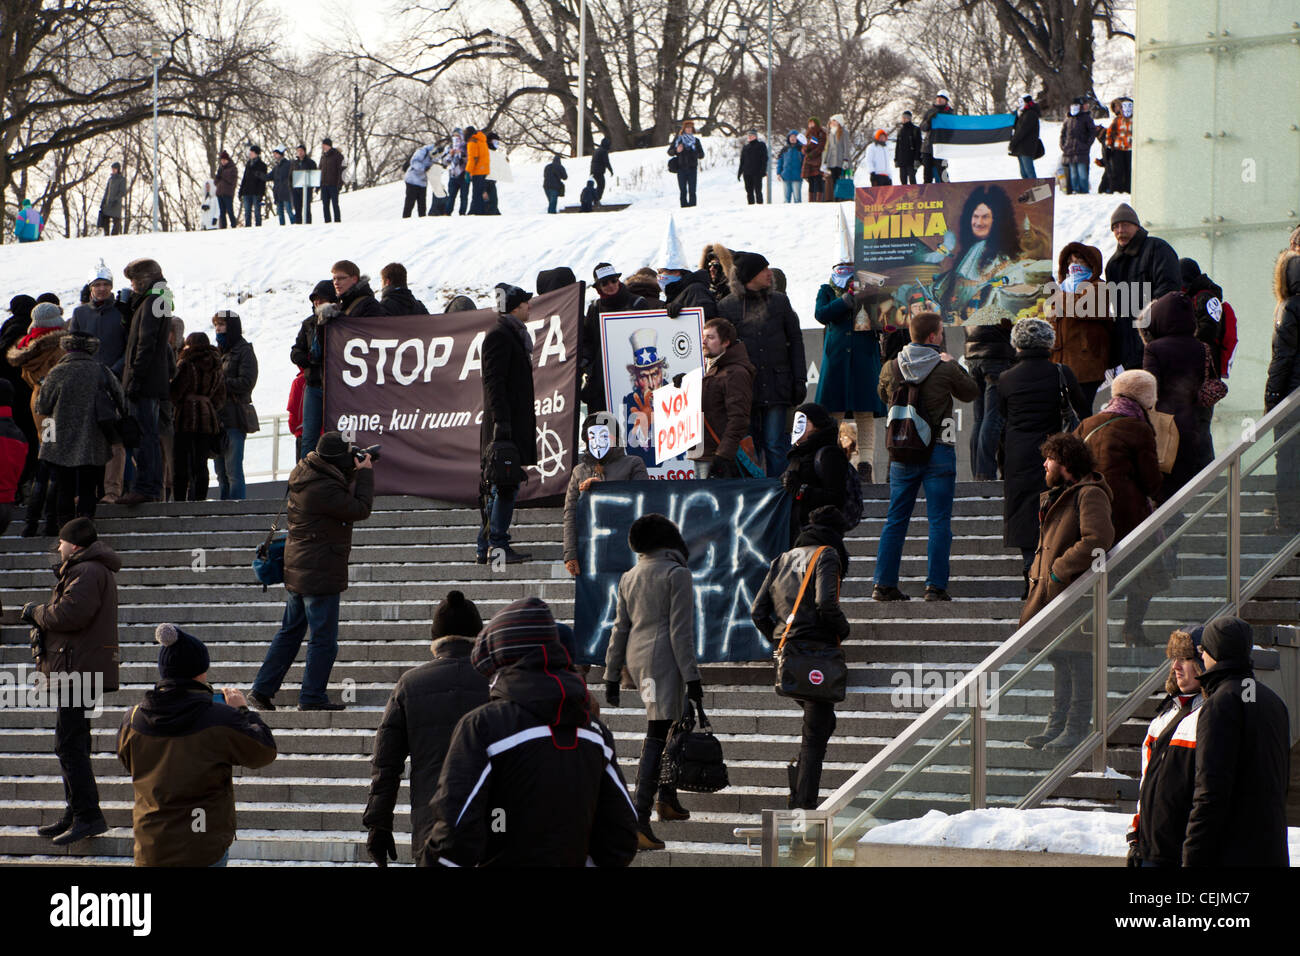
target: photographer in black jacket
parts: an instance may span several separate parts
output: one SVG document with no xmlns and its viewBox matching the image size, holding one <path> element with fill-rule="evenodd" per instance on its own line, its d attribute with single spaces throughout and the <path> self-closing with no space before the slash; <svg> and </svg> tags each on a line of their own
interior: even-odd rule
<svg viewBox="0 0 1300 956">
<path fill-rule="evenodd" d="M 299 443 L 298 459 L 302 460 L 310 452 L 314 450 L 323 430 L 323 387 L 325 320 L 322 315 L 322 307 L 339 302 L 332 281 L 327 279 L 318 282 L 308 297 L 313 311 L 302 323 L 290 354 L 291 361 L 306 373 L 302 415 L 303 428 Z"/>
<path fill-rule="evenodd" d="M 491 554 L 501 553 L 508 564 L 525 562 L 531 556 L 511 548 L 509 530 L 518 488 L 524 481 L 523 467 L 537 464 L 535 411 L 532 361 L 533 339 L 526 326 L 532 294 L 503 282 L 496 286 L 497 324 L 483 340 L 481 367 L 483 391 L 483 413 L 480 438 L 482 473 L 480 488 L 481 526 L 477 541 L 477 564 L 487 564 Z"/>
</svg>

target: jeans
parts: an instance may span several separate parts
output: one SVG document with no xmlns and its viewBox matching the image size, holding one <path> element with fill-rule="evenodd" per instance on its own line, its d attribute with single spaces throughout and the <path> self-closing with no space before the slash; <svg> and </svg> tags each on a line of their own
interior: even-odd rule
<svg viewBox="0 0 1300 956">
<path fill-rule="evenodd" d="M 784 192 L 784 203 L 801 203 L 802 199 L 802 180 L 797 179 L 793 180 L 783 180 Z"/>
<path fill-rule="evenodd" d="M 229 847 L 219 860 L 211 864 L 209 868 L 224 868 L 227 866 L 229 859 Z"/>
<path fill-rule="evenodd" d="M 897 167 L 899 171 L 900 184 L 916 184 L 916 168 L 913 164 L 910 163 Z"/>
<path fill-rule="evenodd" d="M 1032 157 L 1025 155 L 1017 156 L 1019 164 L 1020 174 L 1021 178 L 1037 178 L 1034 166 L 1034 161 Z"/>
<path fill-rule="evenodd" d="M 341 222 L 338 198 L 339 194 L 339 186 L 321 185 L 320 190 L 320 195 L 325 222 Z M 331 210 L 334 215 L 331 220 Z"/>
<path fill-rule="evenodd" d="M 323 433 L 323 391 L 321 387 L 306 386 L 304 390 L 302 432 L 299 441 L 299 460 L 305 458 L 308 453 L 315 450 L 318 441 Z"/>
<path fill-rule="evenodd" d="M 802 727 L 802 734 L 792 797 L 793 809 L 816 809 L 818 801 L 823 764 L 828 742 L 837 724 L 832 702 L 805 700 L 802 704 L 804 713 Z"/>
<path fill-rule="evenodd" d="M 162 491 L 162 465 L 161 448 L 158 427 L 159 403 L 158 399 L 138 398 L 129 401 L 130 412 L 138 420 L 141 435 L 139 447 L 135 451 L 136 472 L 132 490 L 148 498 L 160 499 Z"/>
<path fill-rule="evenodd" d="M 237 219 L 234 209 L 234 196 L 218 196 L 219 218 L 219 226 L 223 229 L 228 228 L 233 228 L 237 226 Z"/>
<path fill-rule="evenodd" d="M 328 701 L 326 690 L 331 670 L 337 654 L 340 594 L 314 595 L 301 595 L 290 591 L 287 598 L 281 627 L 272 640 L 263 663 L 254 681 L 253 690 L 271 699 L 279 689 L 285 675 L 294 662 L 305 634 L 310 631 L 299 701 L 303 705 L 321 704 Z"/>
<path fill-rule="evenodd" d="M 979 394 L 973 404 L 973 424 L 970 442 L 970 458 L 974 480 L 996 481 L 997 473 L 996 456 L 1003 426 L 997 383 L 999 375 L 1009 367 L 1006 363 L 976 365 L 970 370 L 979 388 Z"/>
<path fill-rule="evenodd" d="M 544 190 L 546 196 L 548 201 L 547 214 L 556 214 L 559 196 L 558 192 L 554 190 Z"/>
<path fill-rule="evenodd" d="M 746 191 L 747 199 L 748 204 L 763 204 L 763 192 L 762 188 L 763 178 L 763 173 L 757 174 L 745 174 L 743 178 Z"/>
<path fill-rule="evenodd" d="M 262 197 L 255 195 L 247 194 L 240 197 L 243 212 L 244 224 L 247 228 L 255 223 L 258 227 L 262 225 Z"/>
<path fill-rule="evenodd" d="M 459 211 L 460 215 L 466 215 L 467 205 L 469 197 L 469 177 L 464 174 L 457 176 L 449 176 L 448 193 L 446 201 L 446 215 L 451 216 L 458 193 L 460 198 Z"/>
<path fill-rule="evenodd" d="M 58 758 L 63 778 L 66 803 L 77 822 L 93 822 L 102 818 L 97 787 L 93 772 L 90 753 L 92 744 L 90 720 L 86 715 L 84 707 L 58 707 L 55 730 L 55 753 Z"/>
<path fill-rule="evenodd" d="M 756 453 L 762 456 L 767 477 L 780 478 L 786 470 L 790 445 L 790 429 L 788 423 L 789 406 L 785 405 L 756 406 L 751 417 L 751 434 L 754 439 Z"/>
<path fill-rule="evenodd" d="M 508 548 L 510 544 L 509 526 L 512 518 L 518 488 L 492 485 L 481 501 L 481 513 L 483 521 L 477 538 L 477 554 L 481 557 L 489 555 L 489 546 L 492 550 Z"/>
<path fill-rule="evenodd" d="M 280 200 L 275 203 L 276 212 L 280 225 L 293 224 L 297 222 L 297 218 L 295 213 L 293 204 L 291 200 Z"/>
<path fill-rule="evenodd" d="M 427 187 L 406 183 L 405 188 L 405 197 L 402 218 L 409 218 L 413 208 L 417 213 L 418 217 L 426 216 Z"/>
<path fill-rule="evenodd" d="M 1076 194 L 1087 194 L 1089 190 L 1089 165 L 1086 160 L 1082 162 L 1071 162 L 1066 164 L 1070 183 L 1071 191 Z"/>
<path fill-rule="evenodd" d="M 924 178 L 924 183 L 942 182 L 943 161 L 932 156 L 923 156 Z"/>
<path fill-rule="evenodd" d="M 486 199 L 486 175 L 478 175 L 470 177 L 470 188 L 471 192 L 469 214 L 474 215 L 483 215 L 487 214 Z"/>
<path fill-rule="evenodd" d="M 292 203 L 294 211 L 294 222 L 311 224 L 312 220 L 312 191 L 308 189 L 305 205 L 302 189 L 295 189 L 292 194 Z"/>
<path fill-rule="evenodd" d="M 244 450 L 246 435 L 240 428 L 227 428 L 228 443 L 225 454 L 216 458 L 215 465 L 221 500 L 243 500 L 247 497 L 243 466 Z"/>
<path fill-rule="evenodd" d="M 697 166 L 679 166 L 676 174 L 679 187 L 679 198 L 681 208 L 696 206 L 697 198 L 696 194 L 697 174 Z"/>
<path fill-rule="evenodd" d="M 906 465 L 891 461 L 889 472 L 891 497 L 885 527 L 880 537 L 873 584 L 882 587 L 896 587 L 904 542 L 918 491 L 924 487 L 929 528 L 927 552 L 928 568 L 926 586 L 946 590 L 949 576 L 950 552 L 952 539 L 951 518 L 955 486 L 956 460 L 955 447 L 938 443 L 933 449 L 929 462 L 923 465 Z"/>
</svg>

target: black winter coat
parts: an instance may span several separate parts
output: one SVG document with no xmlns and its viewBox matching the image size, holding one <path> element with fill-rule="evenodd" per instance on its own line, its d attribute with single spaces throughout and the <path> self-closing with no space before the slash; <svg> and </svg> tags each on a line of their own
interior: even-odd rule
<svg viewBox="0 0 1300 956">
<path fill-rule="evenodd" d="M 590 176 L 595 177 L 602 176 L 605 172 L 613 173 L 609 158 L 610 141 L 606 136 L 594 151 L 590 165 Z"/>
<path fill-rule="evenodd" d="M 1115 333 L 1118 349 L 1112 349 L 1111 366 L 1122 364 L 1125 369 L 1142 368 L 1143 342 L 1133 323 L 1146 303 L 1181 288 L 1181 276 L 1177 254 L 1166 241 L 1149 235 L 1145 229 L 1139 229 L 1130 242 L 1117 250 L 1106 263 L 1105 278 L 1108 283 L 1123 283 L 1125 291 L 1119 296 L 1115 306 Z M 1151 283 L 1151 298 L 1143 299 L 1139 293 L 1142 283 Z M 1122 310 L 1127 302 L 1129 312 Z"/>
<path fill-rule="evenodd" d="M 835 547 L 827 546 L 817 561 L 812 580 L 789 627 L 789 640 L 813 639 L 828 643 L 838 643 L 850 634 L 850 624 L 839 603 L 840 582 L 843 574 L 839 555 Z M 779 556 L 773 561 L 751 607 L 751 618 L 762 634 L 774 645 L 779 644 L 795 606 L 808 564 L 817 550 L 817 544 L 802 544 Z"/>
<path fill-rule="evenodd" d="M 368 829 L 393 830 L 393 814 L 405 762 L 411 757 L 410 814 L 413 858 L 418 859 L 434 825 L 432 802 L 456 725 L 465 714 L 489 702 L 488 682 L 469 662 L 474 638 L 448 635 L 433 642 L 434 660 L 403 672 L 391 694 L 375 738 L 370 793 L 362 824 Z"/>
<path fill-rule="evenodd" d="M 306 371 L 306 386 L 321 388 L 323 379 L 324 341 L 324 325 L 319 322 L 314 312 L 302 322 L 290 354 L 291 360 L 294 365 Z"/>
<path fill-rule="evenodd" d="M 76 306 L 67 331 L 89 334 L 99 339 L 100 346 L 96 356 L 99 361 L 111 370 L 120 380 L 124 373 L 125 348 L 130 326 L 131 315 L 126 306 L 115 297 L 111 297 L 105 302 L 97 304 L 92 302 Z"/>
<path fill-rule="evenodd" d="M 750 361 L 755 367 L 753 406 L 789 405 L 794 406 L 801 404 L 806 396 L 807 365 L 799 321 L 786 295 L 773 291 L 752 292 L 733 281 L 731 294 L 718 303 L 718 314 L 736 326 L 738 340 L 744 344 Z"/>
<path fill-rule="evenodd" d="M 1151 339 L 1144 352 L 1142 368 L 1156 376 L 1158 398 L 1155 410 L 1173 415 L 1179 434 L 1179 446 L 1173 469 L 1165 478 L 1161 490 L 1161 501 L 1167 500 L 1212 460 L 1208 429 L 1202 420 L 1201 409 L 1197 404 L 1197 392 L 1205 380 L 1205 345 L 1194 337 L 1195 323 L 1190 311 L 1175 311 L 1168 320 L 1163 313 L 1154 317 L 1149 331 Z"/>
<path fill-rule="evenodd" d="M 1171 697 L 1152 726 L 1143 745 L 1144 770 L 1141 780 L 1135 838 L 1140 859 L 1166 867 L 1181 866 L 1183 844 L 1194 793 L 1198 720 L 1203 697 L 1198 693 L 1182 704 L 1179 697 Z"/>
<path fill-rule="evenodd" d="M 359 317 L 368 317 L 381 316 L 386 314 L 379 302 L 375 298 L 367 279 L 363 278 L 340 298 L 339 305 L 342 312 L 348 316 Z"/>
<path fill-rule="evenodd" d="M 1059 141 L 1063 162 L 1072 163 L 1087 162 L 1092 145 L 1096 138 L 1096 127 L 1091 114 L 1088 110 L 1082 108 L 1078 114 L 1072 116 L 1066 115 L 1062 125 Z"/>
<path fill-rule="evenodd" d="M 1037 150 L 1040 134 L 1040 113 L 1037 106 L 1030 106 L 1021 110 L 1018 114 L 1015 121 L 1012 135 L 1008 148 L 1009 154 L 1017 156 L 1033 156 Z"/>
<path fill-rule="evenodd" d="M 837 421 L 833 420 L 831 425 L 817 430 L 803 440 L 792 446 L 788 455 L 788 465 L 781 482 L 794 497 L 791 518 L 793 541 L 807 522 L 810 514 L 819 507 L 830 505 L 843 510 L 846 503 L 846 476 L 850 464 L 838 442 L 839 429 Z"/>
<path fill-rule="evenodd" d="M 1272 357 L 1268 369 L 1265 391 L 1265 409 L 1270 410 L 1300 385 L 1300 282 L 1300 254 L 1289 252 L 1283 254 L 1275 270 L 1275 291 L 1282 295 L 1274 313 L 1274 329 L 1271 348 Z"/>
<path fill-rule="evenodd" d="M 485 337 L 482 346 L 481 369 L 484 407 L 480 436 L 480 453 L 486 456 L 499 425 L 502 439 L 514 442 L 518 449 L 520 465 L 537 464 L 536 425 L 532 357 L 520 334 L 512 324 L 519 320 L 501 314 L 496 325 Z"/>
<path fill-rule="evenodd" d="M 766 144 L 756 139 L 745 144 L 742 148 L 739 161 L 738 175 L 765 176 L 768 170 L 768 152 Z"/>
<path fill-rule="evenodd" d="M 543 168 L 543 187 L 545 191 L 552 191 L 562 196 L 565 192 L 564 182 L 567 178 L 567 172 L 560 159 L 556 159 Z"/>
<path fill-rule="evenodd" d="M 966 330 L 965 360 L 973 375 L 977 365 L 992 368 L 997 366 L 1006 367 L 1014 363 L 1016 358 L 1016 351 L 1010 341 L 1010 322 L 1005 320 L 997 324 L 968 326 Z"/>
<path fill-rule="evenodd" d="M 293 165 L 291 161 L 286 158 L 276 163 L 270 170 L 273 200 L 277 203 L 291 201 L 293 189 L 292 181 Z"/>
<path fill-rule="evenodd" d="M 684 143 L 681 143 L 681 136 L 677 135 L 669 146 L 667 151 L 669 155 L 677 158 L 680 170 L 697 168 L 699 159 L 704 156 L 704 149 L 699 135 L 695 136 L 692 147 L 686 148 Z M 679 144 L 684 147 L 680 153 L 676 152 Z"/>
<path fill-rule="evenodd" d="M 1195 788 L 1182 851 L 1182 866 L 1289 866 L 1286 802 L 1289 774 L 1289 720 L 1286 705 L 1272 690 L 1256 678 L 1248 660 L 1222 660 L 1201 676 L 1204 701 L 1197 724 Z"/>
<path fill-rule="evenodd" d="M 427 307 L 415 297 L 409 288 L 389 286 L 382 290 L 380 301 L 381 308 L 386 315 L 394 316 L 429 315 Z"/>
<path fill-rule="evenodd" d="M 626 866 L 636 857 L 636 813 L 618 767 L 613 734 L 588 713 L 586 689 L 581 676 L 558 665 L 568 657 L 556 640 L 536 647 L 524 659 L 495 672 L 489 702 L 466 715 L 456 726 L 433 803 L 434 824 L 422 861 L 426 865 L 523 867 L 532 866 Z"/>
<path fill-rule="evenodd" d="M 922 132 L 914 123 L 909 122 L 900 125 L 897 135 L 894 156 L 894 166 L 901 168 L 910 168 L 920 161 L 922 149 Z"/>
<path fill-rule="evenodd" d="M 677 281 L 671 284 L 664 290 L 669 315 L 674 318 L 678 317 L 683 309 L 697 307 L 702 309 L 704 322 L 719 315 L 717 302 L 712 294 L 708 268 L 686 273 Z"/>
<path fill-rule="evenodd" d="M 599 296 L 590 304 L 583 322 L 580 346 L 580 399 L 587 405 L 589 413 L 606 410 L 606 406 L 603 361 L 600 342 L 600 317 L 602 313 L 640 310 L 656 308 L 658 303 L 631 293 L 621 282 L 615 295 L 607 298 Z"/>
<path fill-rule="evenodd" d="M 1087 403 L 1074 375 L 1068 367 L 1051 362 L 1047 349 L 1017 350 L 1017 363 L 998 377 L 999 402 L 1004 422 L 1002 445 L 1004 485 L 1004 546 L 1032 550 L 1038 547 L 1040 495 L 1047 490 L 1040 447 L 1047 437 L 1062 430 L 1061 401 L 1061 380 L 1063 376 L 1070 404 L 1081 419 L 1088 417 Z"/>
<path fill-rule="evenodd" d="M 239 196 L 251 195 L 261 198 L 265 196 L 265 187 L 269 174 L 268 167 L 262 159 L 259 157 L 246 164 L 239 190 Z"/>
<path fill-rule="evenodd" d="M 128 305 L 132 317 L 125 350 L 122 385 L 128 399 L 147 399 L 166 400 L 169 396 L 169 344 L 171 328 L 172 300 L 170 291 L 161 282 L 150 292 L 132 293 Z"/>
<path fill-rule="evenodd" d="M 287 590 L 301 595 L 332 595 L 346 590 L 353 524 L 370 516 L 374 495 L 373 469 L 358 469 L 348 476 L 314 452 L 310 452 L 290 473 L 287 509 L 288 531 L 284 560 L 284 582 Z"/>
<path fill-rule="evenodd" d="M 224 428 L 235 429 L 248 433 L 258 431 L 255 411 L 252 407 L 252 394 L 258 378 L 258 365 L 252 345 L 242 335 L 242 326 L 239 317 L 232 314 L 227 320 L 227 342 L 220 352 L 226 390 L 226 400 L 221 409 L 221 423 Z"/>
</svg>

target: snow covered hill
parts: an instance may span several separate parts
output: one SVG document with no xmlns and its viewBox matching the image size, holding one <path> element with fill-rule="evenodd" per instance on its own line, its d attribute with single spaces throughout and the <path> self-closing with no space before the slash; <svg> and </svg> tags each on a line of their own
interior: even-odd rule
<svg viewBox="0 0 1300 956">
<path fill-rule="evenodd" d="M 690 257 L 708 242 L 761 252 L 788 275 L 789 293 L 805 327 L 815 327 L 811 305 L 838 253 L 838 217 L 853 215 L 850 203 L 748 206 L 736 174 L 740 142 L 718 137 L 707 138 L 695 209 L 678 209 L 676 178 L 666 171 L 667 152 L 660 148 L 615 153 L 610 157 L 616 173 L 607 185 L 606 202 L 631 202 L 624 212 L 547 216 L 540 172 L 546 160 L 511 162 L 512 182 L 499 182 L 501 217 L 400 218 L 404 188 L 400 181 L 342 196 L 343 224 L 323 224 L 317 203 L 314 225 L 288 228 L 272 223 L 258 229 L 54 240 L 0 247 L 0 296 L 53 291 L 71 305 L 100 257 L 117 272 L 133 257 L 158 258 L 176 294 L 177 311 L 189 330 L 208 328 L 217 309 L 236 309 L 257 352 L 261 372 L 254 400 L 263 416 L 282 412 L 294 373 L 288 352 L 300 322 L 308 313 L 307 292 L 342 257 L 357 262 L 378 291 L 380 267 L 392 260 L 406 264 L 413 292 L 437 312 L 450 295 L 463 292 L 486 305 L 493 285 L 503 280 L 531 289 L 538 271 L 566 264 L 588 281 L 594 264 L 607 259 L 627 272 L 652 263 L 671 215 Z M 1057 248 L 1076 238 L 1096 245 L 1108 256 L 1115 246 L 1108 229 L 1109 213 L 1124 196 L 1056 196 L 1055 237 Z M 1017 179 L 1017 160 L 1005 156 L 953 164 L 952 180 Z M 1059 158 L 1056 124 L 1044 123 L 1042 135 L 1048 154 L 1036 164 L 1041 175 L 1051 175 Z M 588 159 L 566 159 L 569 175 L 566 201 L 573 203 L 585 182 Z"/>
</svg>

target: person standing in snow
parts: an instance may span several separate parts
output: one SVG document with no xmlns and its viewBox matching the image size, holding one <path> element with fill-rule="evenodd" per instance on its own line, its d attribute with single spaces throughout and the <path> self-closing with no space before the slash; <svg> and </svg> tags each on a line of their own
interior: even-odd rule
<svg viewBox="0 0 1300 956">
<path fill-rule="evenodd" d="M 852 156 L 852 146 L 849 134 L 843 125 L 843 115 L 837 114 L 830 118 L 827 131 L 826 145 L 822 158 L 822 167 L 824 180 L 823 199 L 828 202 L 835 200 L 835 186 Z"/>
<path fill-rule="evenodd" d="M 777 174 L 784 184 L 784 203 L 800 203 L 802 199 L 802 152 L 798 139 L 799 135 L 797 130 L 790 130 L 787 136 L 786 144 L 777 156 Z"/>
<path fill-rule="evenodd" d="M 409 218 L 414 208 L 418 217 L 426 216 L 426 208 L 429 170 L 434 164 L 433 152 L 435 148 L 432 143 L 419 148 L 413 153 L 404 176 L 405 190 L 405 198 L 403 207 L 402 218 Z"/>
<path fill-rule="evenodd" d="M 800 137 L 804 157 L 801 172 L 803 177 L 808 183 L 808 202 L 822 202 L 823 190 L 823 181 L 822 174 L 823 158 L 826 142 L 826 135 L 817 117 L 811 117 L 808 122 L 806 129 Z"/>
<path fill-rule="evenodd" d="M 486 204 L 488 197 L 486 182 L 490 169 L 489 147 L 486 134 L 469 125 L 465 130 L 466 140 L 466 173 L 470 179 L 471 198 L 469 211 L 471 215 L 484 215 L 488 212 Z"/>
<path fill-rule="evenodd" d="M 1110 188 L 1112 192 L 1127 193 L 1131 191 L 1131 172 L 1133 100 L 1125 96 L 1112 101 L 1111 107 L 1114 115 L 1112 122 L 1105 132 L 1104 145 L 1109 155 Z"/>
<path fill-rule="evenodd" d="M 216 184 L 216 192 L 219 209 L 220 228 L 236 228 L 237 220 L 233 203 L 238 181 L 238 170 L 229 154 L 226 150 L 222 150 L 219 156 L 218 169 L 214 177 Z"/>
<path fill-rule="evenodd" d="M 883 129 L 876 129 L 873 139 L 866 152 L 866 162 L 870 177 L 871 187 L 891 185 L 888 145 L 888 133 Z"/>
<path fill-rule="evenodd" d="M 558 201 L 565 191 L 564 182 L 567 178 L 567 173 L 563 165 L 561 154 L 555 153 L 551 162 L 544 167 L 543 176 L 543 189 L 548 201 L 547 214 L 556 214 Z"/>
<path fill-rule="evenodd" d="M 445 215 L 452 215 L 458 194 L 460 198 L 459 207 L 459 215 L 466 216 L 469 197 L 469 178 L 466 170 L 467 156 L 466 143 L 462 129 L 458 127 L 453 130 L 449 144 L 444 150 L 440 160 L 441 164 L 448 169 L 448 191 L 445 208 Z"/>
<path fill-rule="evenodd" d="M 105 187 L 100 207 L 98 224 L 104 235 L 117 235 L 121 233 L 123 214 L 123 205 L 126 194 L 126 181 L 119 162 L 112 162 L 111 173 Z"/>
<path fill-rule="evenodd" d="M 904 111 L 896 137 L 894 156 L 894 162 L 899 171 L 900 184 L 916 184 L 916 169 L 921 164 L 922 134 L 920 130 L 913 122 L 913 114 L 909 111 Z"/>
<path fill-rule="evenodd" d="M 943 182 L 943 161 L 934 159 L 932 137 L 933 139 L 932 122 L 936 116 L 942 114 L 951 114 L 950 99 L 947 89 L 936 92 L 932 106 L 925 113 L 919 128 L 923 135 L 920 157 L 924 168 L 924 183 Z"/>
<path fill-rule="evenodd" d="M 260 227 L 262 223 L 262 205 L 265 199 L 265 187 L 269 169 L 261 158 L 261 148 L 255 145 L 249 147 L 248 158 L 239 190 L 245 227 L 250 227 L 255 223 Z"/>
<path fill-rule="evenodd" d="M 1017 157 L 1021 178 L 1036 178 L 1034 160 L 1044 152 L 1039 136 L 1040 122 L 1040 113 L 1030 94 L 1024 94 L 1021 108 L 1015 119 L 1011 140 L 1008 145 L 1008 153 Z"/>
<path fill-rule="evenodd" d="M 748 204 L 763 204 L 762 182 L 768 171 L 768 150 L 766 144 L 758 139 L 757 129 L 749 129 L 747 136 L 747 142 L 741 150 L 737 175 L 738 182 L 743 177 Z"/>
<path fill-rule="evenodd" d="M 214 180 L 209 179 L 204 182 L 204 193 L 200 203 L 199 226 L 201 230 L 214 230 L 219 228 L 219 198 L 216 194 L 216 186 Z"/>
<path fill-rule="evenodd" d="M 1087 194 L 1090 188 L 1089 179 L 1089 154 L 1096 135 L 1096 127 L 1089 109 L 1087 97 L 1078 97 L 1069 105 L 1069 113 L 1062 125 L 1059 141 L 1063 162 L 1067 168 L 1071 194 Z"/>
<path fill-rule="evenodd" d="M 676 162 L 676 175 L 678 180 L 680 206 L 683 208 L 696 206 L 696 189 L 699 160 L 705 155 L 702 141 L 696 136 L 694 122 L 686 119 L 668 149 L 668 153 Z"/>
<path fill-rule="evenodd" d="M 342 153 L 333 147 L 331 139 L 327 137 L 322 140 L 322 157 L 320 161 L 321 181 L 320 194 L 325 223 L 341 222 L 338 197 L 343 183 L 343 170 L 346 164 Z"/>
<path fill-rule="evenodd" d="M 580 208 L 581 212 L 592 212 L 596 204 L 597 190 L 595 179 L 589 178 L 585 186 L 580 195 Z"/>
<path fill-rule="evenodd" d="M 312 203 L 315 189 L 310 187 L 306 189 L 295 187 L 292 193 L 292 200 L 294 211 L 294 222 L 312 224 Z M 316 162 L 308 156 L 305 145 L 299 144 L 296 150 L 297 159 L 292 163 L 292 172 L 317 170 Z"/>
<path fill-rule="evenodd" d="M 612 177 L 613 171 L 609 159 L 610 141 L 608 137 L 604 137 L 599 145 L 593 153 L 590 168 L 590 176 L 595 180 L 596 186 L 595 203 L 600 204 L 605 188 L 605 173 L 608 172 Z"/>
<path fill-rule="evenodd" d="M 272 198 L 280 226 L 295 223 L 292 199 L 292 165 L 286 156 L 285 146 L 280 146 L 273 149 L 274 163 L 270 170 L 272 185 Z"/>
</svg>

